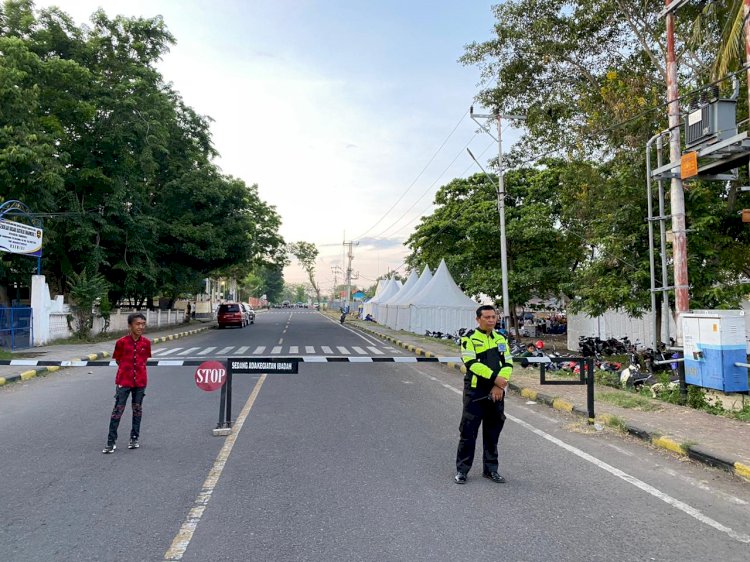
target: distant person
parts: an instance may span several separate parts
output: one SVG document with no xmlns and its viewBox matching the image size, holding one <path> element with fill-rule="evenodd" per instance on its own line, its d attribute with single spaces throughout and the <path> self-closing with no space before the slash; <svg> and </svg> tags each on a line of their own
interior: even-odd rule
<svg viewBox="0 0 750 562">
<path fill-rule="evenodd" d="M 191 317 L 192 307 L 191 303 L 189 302 L 188 301 L 187 305 L 185 321 L 188 322 Z"/>
<path fill-rule="evenodd" d="M 456 474 L 454 479 L 457 484 L 465 484 L 474 459 L 476 441 L 481 423 L 483 436 L 483 469 L 482 476 L 496 483 L 505 483 L 505 478 L 499 474 L 497 443 L 506 418 L 504 411 L 504 397 L 512 371 L 513 362 L 508 342 L 504 336 L 494 330 L 497 320 L 497 314 L 495 308 L 489 305 L 479 306 L 476 312 L 477 329 L 468 331 L 461 339 L 462 360 L 466 368 L 466 374 L 464 379 L 463 410 L 459 429 L 460 435 L 456 459 Z"/>
<path fill-rule="evenodd" d="M 116 341 L 113 358 L 117 363 L 115 405 L 111 415 L 107 444 L 102 453 L 110 454 L 115 451 L 119 424 L 126 407 L 128 396 L 132 394 L 132 422 L 128 449 L 139 449 L 139 438 L 142 415 L 142 405 L 147 383 L 147 375 L 146 362 L 151 356 L 151 341 L 142 335 L 146 326 L 146 317 L 141 313 L 133 313 L 128 316 L 129 334 Z"/>
</svg>

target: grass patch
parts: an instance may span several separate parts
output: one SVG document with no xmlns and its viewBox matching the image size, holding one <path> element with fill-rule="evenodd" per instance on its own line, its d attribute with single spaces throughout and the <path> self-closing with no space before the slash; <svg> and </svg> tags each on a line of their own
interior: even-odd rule
<svg viewBox="0 0 750 562">
<path fill-rule="evenodd" d="M 650 399 L 636 394 L 612 392 L 606 392 L 596 394 L 596 400 L 598 400 L 621 407 L 630 409 L 634 409 L 642 411 L 657 411 L 661 407 Z"/>
<path fill-rule="evenodd" d="M 15 354 L 11 352 L 3 350 L 0 349 L 0 360 L 8 360 L 16 358 L 18 358 L 18 354 Z"/>
<path fill-rule="evenodd" d="M 608 415 L 605 421 L 606 425 L 624 433 L 627 433 L 627 429 L 625 420 L 619 416 L 613 415 Z"/>
</svg>

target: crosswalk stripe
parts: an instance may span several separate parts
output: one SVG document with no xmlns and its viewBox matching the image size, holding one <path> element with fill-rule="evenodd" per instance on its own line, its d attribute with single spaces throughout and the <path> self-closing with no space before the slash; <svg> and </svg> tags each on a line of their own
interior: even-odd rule
<svg viewBox="0 0 750 562">
<path fill-rule="evenodd" d="M 216 349 L 216 347 L 209 347 L 198 353 L 198 355 L 206 355 Z"/>
<path fill-rule="evenodd" d="M 272 354 L 280 354 L 282 349 L 282 346 L 274 346 L 271 351 Z"/>
<path fill-rule="evenodd" d="M 338 351 L 343 354 L 348 355 L 350 354 L 349 350 L 346 347 L 338 346 L 337 347 Z"/>
<path fill-rule="evenodd" d="M 253 354 L 262 354 L 266 348 L 266 346 L 258 346 L 253 352 Z"/>
<path fill-rule="evenodd" d="M 179 355 L 187 355 L 201 348 L 197 347 L 193 347 L 185 350 L 178 354 Z"/>
<path fill-rule="evenodd" d="M 290 346 L 289 351 L 290 354 L 297 354 L 299 353 L 299 349 L 298 346 Z"/>
<path fill-rule="evenodd" d="M 333 352 L 330 346 L 321 346 L 323 353 L 328 354 L 332 354 Z"/>
<path fill-rule="evenodd" d="M 239 348 L 238 348 L 236 352 L 237 355 L 240 355 L 246 352 L 249 348 L 249 346 L 243 346 Z"/>
<path fill-rule="evenodd" d="M 169 355 L 178 351 L 182 349 L 184 349 L 180 347 L 176 347 L 178 348 L 173 348 L 166 351 L 161 355 L 164 356 Z"/>
<path fill-rule="evenodd" d="M 221 355 L 228 354 L 229 351 L 235 347 L 233 346 L 229 346 L 227 347 L 226 347 L 217 352 L 218 355 Z"/>
<path fill-rule="evenodd" d="M 153 351 L 152 354 L 152 356 L 154 356 L 162 354 L 166 351 L 167 351 L 167 348 L 161 348 L 163 349 L 158 349 Z"/>
<path fill-rule="evenodd" d="M 315 348 L 312 346 L 305 346 L 305 352 L 307 353 L 311 353 L 311 354 L 315 353 Z"/>
<path fill-rule="evenodd" d="M 352 346 L 352 349 L 356 352 L 361 355 L 365 355 L 368 353 L 365 351 L 360 347 L 356 346 Z"/>
<path fill-rule="evenodd" d="M 376 347 L 372 346 L 368 346 L 368 348 L 367 349 L 371 351 L 374 355 L 382 355 L 385 353 Z"/>
</svg>

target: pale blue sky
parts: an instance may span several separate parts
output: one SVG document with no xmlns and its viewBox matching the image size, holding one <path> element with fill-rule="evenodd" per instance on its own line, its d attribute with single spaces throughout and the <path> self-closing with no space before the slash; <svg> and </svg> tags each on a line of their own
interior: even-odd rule
<svg viewBox="0 0 750 562">
<path fill-rule="evenodd" d="M 213 118 L 212 132 L 222 171 L 259 185 L 261 196 L 276 207 L 283 220 L 282 234 L 288 241 L 305 240 L 318 244 L 321 252 L 318 268 L 323 288 L 332 285 L 331 265 L 342 264 L 341 240 L 366 235 L 355 252 L 354 269 L 359 271 L 363 286 L 387 270 L 400 266 L 407 251 L 399 244 L 408 237 L 421 214 L 428 211 L 436 189 L 454 178 L 479 171 L 465 152 L 466 144 L 484 162 L 497 152 L 496 144 L 485 134 L 474 136 L 477 126 L 465 115 L 478 89 L 479 70 L 458 64 L 465 43 L 490 39 L 494 20 L 491 8 L 497 1 L 475 0 L 452 1 L 268 0 L 220 0 L 211 2 L 190 0 L 37 0 L 37 6 L 58 5 L 82 24 L 99 5 L 110 15 L 147 16 L 161 15 L 178 41 L 159 68 L 194 109 Z M 304 280 L 298 267 L 289 267 L 286 276 L 289 282 Z M 435 152 L 458 123 L 456 131 L 433 159 Z M 505 138 L 513 140 L 513 130 Z"/>
</svg>

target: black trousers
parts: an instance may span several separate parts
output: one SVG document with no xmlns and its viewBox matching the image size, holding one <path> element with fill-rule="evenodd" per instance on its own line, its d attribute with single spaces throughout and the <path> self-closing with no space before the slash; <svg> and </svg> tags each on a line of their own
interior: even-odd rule
<svg viewBox="0 0 750 562">
<path fill-rule="evenodd" d="M 132 439 L 139 439 L 140 427 L 142 416 L 142 404 L 145 393 L 145 387 L 126 387 L 116 386 L 115 403 L 110 420 L 107 444 L 115 444 L 117 437 L 117 432 L 119 424 L 125 410 L 128 397 L 132 392 L 132 398 L 131 402 L 132 410 L 132 423 L 130 435 Z"/>
<path fill-rule="evenodd" d="M 463 402 L 463 412 L 459 428 L 460 434 L 456 460 L 457 472 L 468 473 L 472 466 L 479 429 L 481 424 L 483 439 L 483 469 L 486 473 L 498 471 L 498 454 L 497 443 L 506 418 L 504 411 L 504 399 L 495 403 L 487 397 L 487 393 L 470 389 L 464 391 Z"/>
</svg>

